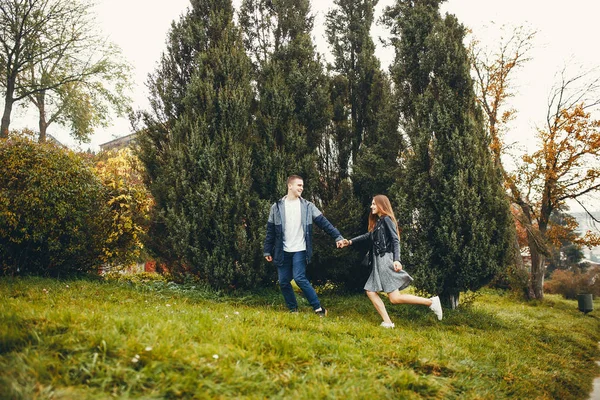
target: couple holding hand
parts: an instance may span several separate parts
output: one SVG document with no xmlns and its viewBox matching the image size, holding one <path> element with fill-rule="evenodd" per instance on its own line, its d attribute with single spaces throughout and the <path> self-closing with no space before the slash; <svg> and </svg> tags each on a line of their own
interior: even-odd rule
<svg viewBox="0 0 600 400">
<path fill-rule="evenodd" d="M 316 293 L 306 276 L 306 266 L 310 261 L 312 254 L 312 232 L 314 223 L 336 240 L 337 247 L 341 248 L 365 241 L 369 241 L 371 245 L 370 256 L 371 273 L 364 287 L 366 293 L 383 320 L 381 326 L 392 329 L 395 325 L 390 319 L 379 292 L 386 292 L 391 304 L 418 304 L 428 306 L 441 321 L 443 314 L 439 297 L 425 298 L 399 292 L 408 287 L 413 278 L 403 270 L 400 260 L 399 232 L 394 214 L 388 198 L 383 195 L 374 196 L 369 217 L 368 232 L 350 240 L 344 239 L 340 233 L 323 215 L 313 203 L 302 198 L 303 180 L 300 176 L 293 175 L 288 178 L 287 184 L 288 190 L 287 195 L 271 207 L 264 246 L 264 257 L 269 262 L 274 262 L 278 269 L 278 278 L 280 287 L 287 306 L 291 312 L 297 312 L 297 302 L 291 283 L 292 278 L 303 292 L 317 315 L 326 317 L 327 311 L 320 303 Z"/>
</svg>

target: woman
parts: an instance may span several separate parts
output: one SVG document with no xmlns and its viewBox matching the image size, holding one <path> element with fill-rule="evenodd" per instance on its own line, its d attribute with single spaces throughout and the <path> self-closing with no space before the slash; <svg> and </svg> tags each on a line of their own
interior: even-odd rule
<svg viewBox="0 0 600 400">
<path fill-rule="evenodd" d="M 396 220 L 389 199 L 384 195 L 375 195 L 372 201 L 369 219 L 368 232 L 350 240 L 344 239 L 343 247 L 367 240 L 371 242 L 371 258 L 372 270 L 370 276 L 365 285 L 366 293 L 383 320 L 381 326 L 388 328 L 394 328 L 394 324 L 390 319 L 383 302 L 378 292 L 386 292 L 391 304 L 418 304 L 428 306 L 436 315 L 439 321 L 443 315 L 439 297 L 425 298 L 407 294 L 401 294 L 400 291 L 408 287 L 413 278 L 403 270 L 400 261 L 399 233 Z"/>
</svg>

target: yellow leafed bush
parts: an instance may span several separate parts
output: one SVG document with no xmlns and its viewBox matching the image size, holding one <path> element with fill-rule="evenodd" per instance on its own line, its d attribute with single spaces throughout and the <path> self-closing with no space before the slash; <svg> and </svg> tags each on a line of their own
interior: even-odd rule
<svg viewBox="0 0 600 400">
<path fill-rule="evenodd" d="M 149 220 L 149 213 L 153 203 L 152 197 L 143 183 L 140 171 L 142 167 L 137 157 L 127 148 L 101 154 L 95 166 L 94 170 L 102 181 L 107 190 L 110 221 L 109 235 L 103 247 L 103 257 L 105 262 L 113 264 L 129 265 L 138 260 L 143 252 L 143 246 L 142 237 L 147 231 Z"/>
</svg>

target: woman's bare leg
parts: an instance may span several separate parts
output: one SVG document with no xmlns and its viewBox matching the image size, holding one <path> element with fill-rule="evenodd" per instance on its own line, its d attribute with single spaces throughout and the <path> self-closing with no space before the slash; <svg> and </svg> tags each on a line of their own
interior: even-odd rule
<svg viewBox="0 0 600 400">
<path fill-rule="evenodd" d="M 370 299 L 377 311 L 380 315 L 385 323 L 391 323 L 389 316 L 385 307 L 385 305 L 377 292 L 367 291 L 366 292 L 366 293 L 369 299 Z"/>
<path fill-rule="evenodd" d="M 427 306 L 431 306 L 433 300 L 413 295 L 405 294 L 401 294 L 398 289 L 394 291 L 389 293 L 388 294 L 388 298 L 392 304 L 414 304 Z"/>
</svg>

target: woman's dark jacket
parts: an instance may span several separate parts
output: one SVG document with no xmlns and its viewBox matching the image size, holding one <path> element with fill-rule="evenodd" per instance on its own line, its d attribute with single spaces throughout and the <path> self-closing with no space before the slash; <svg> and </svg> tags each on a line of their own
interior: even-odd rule
<svg viewBox="0 0 600 400">
<path fill-rule="evenodd" d="M 381 256 L 387 253 L 393 253 L 393 261 L 400 261 L 400 250 L 399 239 L 395 224 L 390 217 L 386 215 L 378 220 L 373 230 L 364 234 L 351 239 L 353 245 L 362 241 L 370 240 L 372 244 L 372 249 L 375 255 Z"/>
</svg>

